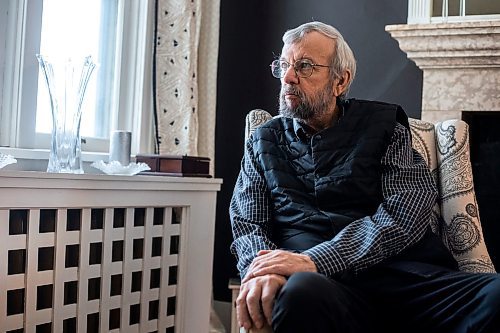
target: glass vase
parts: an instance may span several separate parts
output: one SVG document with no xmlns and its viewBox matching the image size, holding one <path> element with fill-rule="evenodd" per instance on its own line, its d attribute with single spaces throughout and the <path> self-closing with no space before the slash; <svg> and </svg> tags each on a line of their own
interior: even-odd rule
<svg viewBox="0 0 500 333">
<path fill-rule="evenodd" d="M 81 143 L 80 128 L 82 112 L 81 107 L 84 98 L 87 85 L 96 65 L 90 56 L 82 58 L 72 58 L 58 59 L 36 54 L 41 69 L 43 73 L 50 97 L 52 121 L 51 144 L 47 172 L 60 173 L 73 173 L 78 174 L 83 173 L 81 154 Z"/>
</svg>

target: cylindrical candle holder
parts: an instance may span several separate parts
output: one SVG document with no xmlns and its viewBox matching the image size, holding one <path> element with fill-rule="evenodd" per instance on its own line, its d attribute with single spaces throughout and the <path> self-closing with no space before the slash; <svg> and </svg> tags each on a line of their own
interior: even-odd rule
<svg viewBox="0 0 500 333">
<path fill-rule="evenodd" d="M 131 131 L 117 130 L 112 132 L 110 139 L 109 162 L 118 161 L 121 165 L 125 166 L 129 165 L 130 161 L 131 149 Z"/>
</svg>

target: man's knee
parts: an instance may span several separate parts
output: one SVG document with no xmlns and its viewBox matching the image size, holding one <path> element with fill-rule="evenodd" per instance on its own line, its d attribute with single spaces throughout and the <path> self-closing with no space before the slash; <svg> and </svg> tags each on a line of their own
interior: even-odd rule
<svg viewBox="0 0 500 333">
<path fill-rule="evenodd" d="M 320 287 L 326 283 L 330 283 L 325 276 L 324 276 L 317 273 L 303 272 L 292 274 L 279 293 L 275 303 L 274 310 L 284 307 L 290 311 L 298 311 L 300 312 L 315 306 L 317 302 L 323 295 L 324 298 L 325 289 Z"/>
<path fill-rule="evenodd" d="M 318 273 L 301 272 L 292 275 L 277 296 L 273 309 L 273 327 L 276 332 L 354 332 L 369 332 L 366 328 L 356 327 L 360 325 L 352 323 L 358 322 L 361 315 L 365 318 L 369 317 L 368 308 L 360 295 L 346 286 L 334 280 L 328 278 Z"/>
<path fill-rule="evenodd" d="M 305 320 L 314 322 L 322 318 L 315 318 L 321 316 L 322 310 L 318 307 L 323 303 L 321 299 L 326 291 L 322 286 L 327 282 L 326 277 L 317 273 L 301 272 L 291 275 L 287 282 L 282 288 L 275 301 L 273 309 L 273 326 L 276 331 L 286 331 L 293 327 L 297 329 L 303 325 Z"/>
</svg>

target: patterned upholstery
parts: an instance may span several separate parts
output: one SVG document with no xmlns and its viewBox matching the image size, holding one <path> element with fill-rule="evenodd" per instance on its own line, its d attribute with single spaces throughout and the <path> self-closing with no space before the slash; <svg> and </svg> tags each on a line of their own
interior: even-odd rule
<svg viewBox="0 0 500 333">
<path fill-rule="evenodd" d="M 271 114 L 264 110 L 260 109 L 254 109 L 249 112 L 246 117 L 245 134 L 245 142 L 247 141 L 250 135 L 254 132 L 257 127 L 263 124 L 272 118 L 273 118 Z"/>
<path fill-rule="evenodd" d="M 424 121 L 410 118 L 410 125 L 412 136 L 413 146 L 423 157 L 427 163 L 436 182 L 439 193 L 439 199 L 433 209 L 432 230 L 441 237 L 456 259 L 462 271 L 475 272 L 496 272 L 489 255 L 484 241 L 473 184 L 472 173 L 469 152 L 469 136 L 468 125 L 462 120 L 448 120 L 435 125 Z M 257 127 L 273 117 L 266 111 L 257 109 L 250 111 L 246 118 L 245 141 Z"/>
</svg>

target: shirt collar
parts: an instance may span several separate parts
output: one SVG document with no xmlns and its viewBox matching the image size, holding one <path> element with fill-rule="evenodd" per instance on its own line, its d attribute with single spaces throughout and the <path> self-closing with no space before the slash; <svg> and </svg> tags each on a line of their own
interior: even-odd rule
<svg viewBox="0 0 500 333">
<path fill-rule="evenodd" d="M 293 118 L 293 127 L 296 135 L 299 139 L 304 140 L 308 140 L 310 139 L 312 135 L 310 133 L 312 132 L 309 127 L 305 124 L 300 122 L 297 118 Z M 339 118 L 337 118 L 337 122 L 343 117 L 344 113 L 344 101 L 338 98 L 337 99 L 337 104 L 339 108 Z"/>
</svg>

